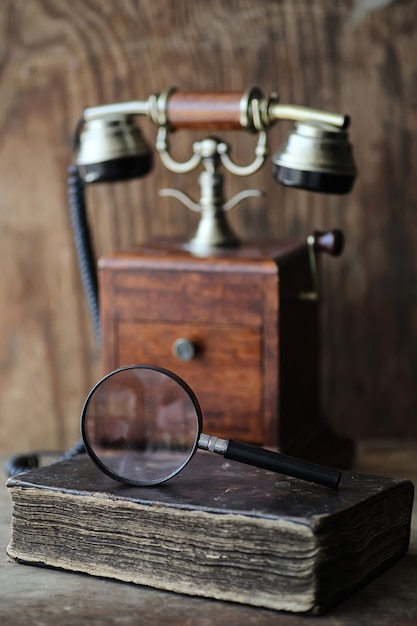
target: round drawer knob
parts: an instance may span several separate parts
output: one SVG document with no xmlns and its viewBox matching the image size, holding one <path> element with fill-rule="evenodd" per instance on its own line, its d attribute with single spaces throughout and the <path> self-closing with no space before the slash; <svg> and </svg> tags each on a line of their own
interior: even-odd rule
<svg viewBox="0 0 417 626">
<path fill-rule="evenodd" d="M 179 338 L 174 341 L 172 348 L 172 352 L 174 356 L 178 359 L 182 361 L 188 361 L 192 360 L 195 356 L 196 352 L 196 347 L 194 343 L 190 340 L 186 338 Z"/>
</svg>

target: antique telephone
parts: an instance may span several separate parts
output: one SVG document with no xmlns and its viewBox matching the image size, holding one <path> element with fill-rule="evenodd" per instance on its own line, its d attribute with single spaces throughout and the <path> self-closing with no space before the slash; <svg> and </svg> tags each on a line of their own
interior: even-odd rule
<svg viewBox="0 0 417 626">
<path fill-rule="evenodd" d="M 75 133 L 74 162 L 69 179 L 70 201 L 79 258 L 97 336 L 102 335 L 103 368 L 105 372 L 133 363 L 150 363 L 171 369 L 190 382 L 202 401 L 206 421 L 217 436 L 231 431 L 251 442 L 276 446 L 283 451 L 319 461 L 334 461 L 340 466 L 350 463 L 352 444 L 331 432 L 320 416 L 318 369 L 318 303 L 317 252 L 339 255 L 344 245 L 342 232 L 314 233 L 304 242 L 240 242 L 227 221 L 227 211 L 247 197 L 260 195 L 259 190 L 244 190 L 229 200 L 224 199 L 222 169 L 241 177 L 256 173 L 265 163 L 269 154 L 268 131 L 275 122 L 287 120 L 295 122 L 295 128 L 271 160 L 275 180 L 285 185 L 318 192 L 344 194 L 350 192 L 357 174 L 348 135 L 348 116 L 280 103 L 275 93 L 266 98 L 257 87 L 243 92 L 191 92 L 171 89 L 143 100 L 85 108 Z M 198 179 L 201 194 L 197 202 L 178 189 L 162 189 L 159 194 L 173 197 L 201 215 L 197 229 L 187 242 L 148 242 L 131 250 L 121 251 L 100 260 L 100 306 L 96 266 L 85 210 L 84 185 L 120 181 L 148 175 L 152 167 L 152 153 L 135 122 L 138 117 L 148 118 L 157 128 L 155 149 L 165 167 L 178 175 L 202 168 Z M 229 145 L 208 133 L 233 130 L 258 134 L 253 162 L 242 166 L 232 160 Z M 193 144 L 193 153 L 187 161 L 178 163 L 171 155 L 169 142 L 172 132 L 183 129 L 208 134 Z"/>
<path fill-rule="evenodd" d="M 268 131 L 274 123 L 285 120 L 295 122 L 295 128 L 272 159 L 273 175 L 281 184 L 318 192 L 344 194 L 350 191 L 357 175 L 347 131 L 350 121 L 347 116 L 293 105 L 280 104 L 275 93 L 266 98 L 257 87 L 243 92 L 193 92 L 170 89 L 145 100 L 86 107 L 75 131 L 74 162 L 69 171 L 69 201 L 79 264 L 98 342 L 102 341 L 103 369 L 107 372 L 132 363 L 150 363 L 174 370 L 192 384 L 202 402 L 206 421 L 215 435 L 235 434 L 250 442 L 278 447 L 282 451 L 319 462 L 348 465 L 352 456 L 352 443 L 334 434 L 320 417 L 318 363 L 319 354 L 317 252 L 342 253 L 344 235 L 339 231 L 312 234 L 305 243 L 278 242 L 241 243 L 227 221 L 227 211 L 246 198 L 262 194 L 257 190 L 244 190 L 228 201 L 224 200 L 222 169 L 241 177 L 256 173 L 265 163 L 269 153 Z M 196 232 L 187 242 L 150 242 L 129 251 L 123 251 L 100 260 L 100 304 L 98 296 L 98 279 L 85 204 L 85 185 L 127 180 L 147 175 L 152 167 L 152 152 L 134 121 L 140 116 L 148 118 L 158 129 L 155 148 L 165 168 L 179 175 L 202 167 L 199 177 L 200 196 L 198 203 L 177 189 L 161 189 L 161 195 L 174 197 L 201 216 Z M 180 129 L 207 132 L 237 130 L 258 134 L 253 161 L 243 167 L 232 160 L 228 143 L 209 135 L 193 144 L 193 153 L 187 161 L 179 163 L 170 155 L 170 134 Z"/>
</svg>

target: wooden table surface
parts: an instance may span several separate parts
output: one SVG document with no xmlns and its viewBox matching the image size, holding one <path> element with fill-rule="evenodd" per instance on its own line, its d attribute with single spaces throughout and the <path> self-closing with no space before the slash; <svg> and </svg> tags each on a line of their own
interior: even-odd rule
<svg viewBox="0 0 417 626">
<path fill-rule="evenodd" d="M 2 625 L 77 626 L 86 623 L 92 626 L 143 624 L 179 626 L 198 625 L 256 626 L 279 625 L 297 626 L 313 624 L 317 626 L 366 625 L 390 625 L 417 624 L 417 516 L 413 514 L 412 532 L 410 548 L 406 556 L 381 576 L 327 614 L 318 618 L 293 614 L 286 614 L 240 605 L 185 596 L 83 575 L 11 563 L 6 560 L 5 551 L 9 539 L 11 512 L 10 498 L 2 480 L 0 495 L 0 539 L 3 556 L 0 560 L 0 621 Z M 355 468 L 365 473 L 410 478 L 417 486 L 417 441 L 373 441 L 359 445 Z"/>
</svg>

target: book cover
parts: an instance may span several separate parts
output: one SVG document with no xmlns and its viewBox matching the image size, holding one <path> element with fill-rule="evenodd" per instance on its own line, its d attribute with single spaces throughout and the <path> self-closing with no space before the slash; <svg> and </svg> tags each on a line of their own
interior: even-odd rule
<svg viewBox="0 0 417 626">
<path fill-rule="evenodd" d="M 7 553 L 10 559 L 23 563 L 66 569 L 177 592 L 287 611 L 322 613 L 376 576 L 405 554 L 409 543 L 413 488 L 411 481 L 344 472 L 339 489 L 335 490 L 223 459 L 200 450 L 178 476 L 157 487 L 132 487 L 119 484 L 98 471 L 86 454 L 10 478 L 8 484 L 13 503 L 12 531 Z"/>
</svg>

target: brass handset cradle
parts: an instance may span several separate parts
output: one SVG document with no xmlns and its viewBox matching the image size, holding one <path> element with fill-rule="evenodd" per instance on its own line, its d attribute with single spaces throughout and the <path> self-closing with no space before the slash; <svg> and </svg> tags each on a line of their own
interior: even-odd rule
<svg viewBox="0 0 417 626">
<path fill-rule="evenodd" d="M 191 209 L 201 213 L 201 219 L 195 235 L 187 244 L 195 253 L 203 253 L 213 247 L 230 247 L 238 245 L 239 241 L 227 222 L 226 212 L 245 198 L 262 195 L 259 190 L 245 190 L 226 202 L 223 193 L 223 176 L 219 170 L 221 165 L 233 175 L 244 176 L 254 174 L 263 166 L 268 155 L 268 129 L 279 120 L 296 121 L 296 129 L 277 153 L 272 157 L 273 171 L 276 180 L 286 185 L 331 193 L 347 193 L 352 187 L 356 173 L 347 132 L 349 118 L 344 115 L 291 105 L 280 104 L 275 93 L 266 98 L 258 88 L 252 88 L 244 92 L 184 92 L 171 88 L 160 94 L 152 95 L 146 100 L 104 105 L 85 109 L 76 140 L 77 147 L 75 161 L 82 179 L 86 182 L 105 182 L 142 176 L 151 169 L 151 152 L 132 118 L 141 115 L 149 118 L 158 128 L 155 148 L 164 166 L 174 173 L 189 173 L 202 164 L 203 168 L 199 178 L 200 196 L 198 203 L 177 189 L 161 190 L 161 195 L 174 197 Z M 254 158 L 247 166 L 238 165 L 230 158 L 228 143 L 209 137 L 193 143 L 193 153 L 189 160 L 181 163 L 172 158 L 169 147 L 169 134 L 180 129 L 214 131 L 244 130 L 258 134 Z"/>
<path fill-rule="evenodd" d="M 259 197 L 263 193 L 255 189 L 245 190 L 237 194 L 227 202 L 224 201 L 223 188 L 223 176 L 219 171 L 220 162 L 229 171 L 242 176 L 254 173 L 263 165 L 266 152 L 266 133 L 262 132 L 258 142 L 261 148 L 252 164 L 245 167 L 236 166 L 228 156 L 228 145 L 222 142 L 209 138 L 193 144 L 194 155 L 187 163 L 179 164 L 169 156 L 167 141 L 157 143 L 157 149 L 165 166 L 173 172 L 187 172 L 193 170 L 202 162 L 204 170 L 199 175 L 200 198 L 198 203 L 193 201 L 187 194 L 175 189 L 161 189 L 159 193 L 163 196 L 170 196 L 177 199 L 190 209 L 201 214 L 201 218 L 196 233 L 188 244 L 188 248 L 198 253 L 212 247 L 222 246 L 231 247 L 239 244 L 239 240 L 233 232 L 226 218 L 225 213 L 247 197 Z M 160 128 L 158 135 L 166 134 L 166 128 Z"/>
</svg>

